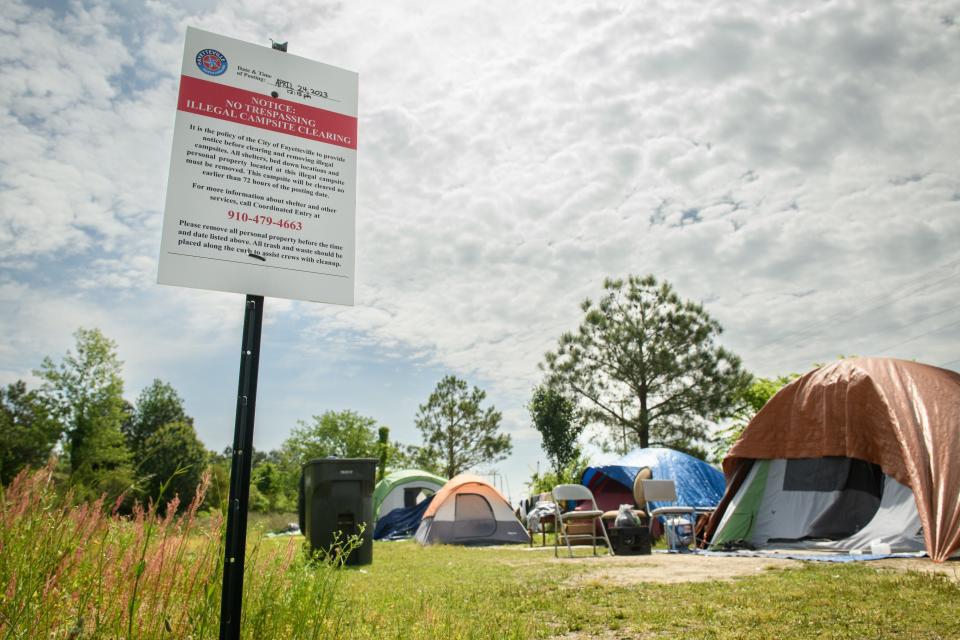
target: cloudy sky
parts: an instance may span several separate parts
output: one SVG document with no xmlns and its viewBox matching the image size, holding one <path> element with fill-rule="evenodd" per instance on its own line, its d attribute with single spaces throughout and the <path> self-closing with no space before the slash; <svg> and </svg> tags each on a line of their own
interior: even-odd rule
<svg viewBox="0 0 960 640">
<path fill-rule="evenodd" d="M 542 2 L 322 3 L 248 0 L 177 3 L 5 1 L 0 21 L 0 329 L 0 384 L 27 379 L 45 354 L 60 359 L 78 327 L 97 327 L 119 344 L 130 400 L 156 376 L 179 389 L 206 445 L 219 450 L 231 442 L 243 296 L 156 285 L 157 258 L 184 34 L 188 24 L 259 44 L 288 39 L 293 53 L 360 72 L 360 119 L 356 307 L 340 307 L 267 299 L 255 442 L 263 449 L 277 447 L 297 421 L 330 409 L 353 409 L 388 424 L 394 438 L 416 443 L 413 415 L 443 374 L 454 373 L 487 390 L 515 441 L 514 455 L 499 465 L 515 498 L 541 455 L 524 406 L 539 377 L 537 365 L 563 332 L 579 325 L 581 299 L 599 294 L 604 276 L 652 273 L 673 283 L 681 296 L 700 301 L 725 328 L 723 340 L 759 376 L 799 371 L 841 354 L 897 356 L 957 369 L 960 358 L 960 2 Z"/>
</svg>

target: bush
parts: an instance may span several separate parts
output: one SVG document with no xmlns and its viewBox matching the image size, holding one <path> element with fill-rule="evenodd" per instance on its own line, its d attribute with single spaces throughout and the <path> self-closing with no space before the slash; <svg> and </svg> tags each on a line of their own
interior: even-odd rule
<svg viewBox="0 0 960 640">
<path fill-rule="evenodd" d="M 562 484 L 580 484 L 580 480 L 583 472 L 589 464 L 589 459 L 578 454 L 558 474 L 552 470 L 544 471 L 542 474 L 534 472 L 529 483 L 530 493 L 535 494 L 549 492 L 556 486 Z"/>
</svg>

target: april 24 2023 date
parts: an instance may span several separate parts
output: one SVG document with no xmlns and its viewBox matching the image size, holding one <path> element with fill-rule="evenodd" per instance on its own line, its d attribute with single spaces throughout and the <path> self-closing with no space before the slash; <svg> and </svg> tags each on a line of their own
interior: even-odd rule
<svg viewBox="0 0 960 640">
<path fill-rule="evenodd" d="M 256 224 L 277 226 L 282 228 L 295 230 L 299 231 L 303 229 L 303 223 L 299 221 L 291 221 L 264 215 L 254 214 L 229 210 L 227 214 L 228 219 L 241 222 L 250 222 Z"/>
</svg>

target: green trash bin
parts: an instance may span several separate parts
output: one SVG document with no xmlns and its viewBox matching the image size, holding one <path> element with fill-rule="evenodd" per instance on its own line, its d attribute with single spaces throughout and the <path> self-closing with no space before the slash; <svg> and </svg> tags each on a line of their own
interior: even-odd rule
<svg viewBox="0 0 960 640">
<path fill-rule="evenodd" d="M 375 482 L 377 460 L 373 458 L 326 458 L 312 460 L 303 465 L 300 483 L 298 511 L 301 531 L 309 542 L 312 549 L 328 551 L 334 544 L 339 531 L 339 540 L 358 534 L 363 529 L 361 545 L 350 554 L 346 561 L 348 565 L 372 564 L 372 549 L 373 519 L 372 498 Z"/>
</svg>

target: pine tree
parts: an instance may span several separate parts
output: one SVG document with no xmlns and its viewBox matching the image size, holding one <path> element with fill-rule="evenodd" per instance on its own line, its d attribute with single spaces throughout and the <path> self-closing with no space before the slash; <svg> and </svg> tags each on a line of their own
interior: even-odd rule
<svg viewBox="0 0 960 640">
<path fill-rule="evenodd" d="M 436 452 L 443 475 L 450 478 L 479 464 L 495 462 L 504 459 L 512 449 L 510 435 L 498 433 L 502 414 L 493 407 L 483 409 L 481 405 L 486 397 L 486 392 L 476 387 L 469 391 L 466 382 L 449 374 L 441 380 L 425 405 L 420 406 L 415 422 L 423 437 L 425 445 L 424 450 Z"/>
<path fill-rule="evenodd" d="M 642 447 L 658 444 L 705 455 L 702 446 L 711 423 L 732 416 L 738 408 L 737 398 L 750 383 L 751 375 L 742 369 L 740 359 L 717 343 L 723 328 L 698 304 L 681 300 L 668 283 L 660 283 L 652 276 L 630 276 L 625 280 L 605 280 L 606 293 L 596 305 L 588 299 L 581 306 L 585 316 L 577 332 L 561 335 L 557 350 L 546 354 L 542 365 L 551 386 L 572 390 L 579 399 L 585 418 L 608 428 L 599 444 L 616 450 L 623 440 Z"/>
</svg>

